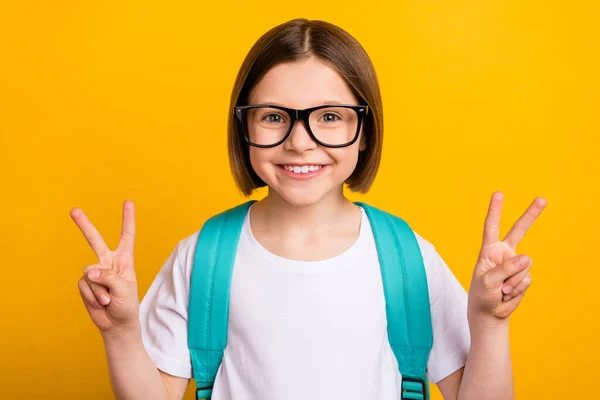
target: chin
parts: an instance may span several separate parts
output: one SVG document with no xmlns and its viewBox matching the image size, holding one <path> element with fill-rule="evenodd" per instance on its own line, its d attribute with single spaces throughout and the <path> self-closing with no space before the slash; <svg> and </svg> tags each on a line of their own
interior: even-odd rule
<svg viewBox="0 0 600 400">
<path fill-rule="evenodd" d="M 274 189 L 281 198 L 286 202 L 291 205 L 295 207 L 306 207 L 318 204 L 321 200 L 327 196 L 327 193 L 322 191 L 310 190 L 299 188 L 289 188 L 281 190 Z"/>
<path fill-rule="evenodd" d="M 328 171 L 322 176 L 306 180 L 294 180 L 280 175 L 282 171 L 270 169 L 266 171 L 258 171 L 258 174 L 269 187 L 269 192 L 295 207 L 307 207 L 315 205 L 332 196 L 342 195 L 343 182 L 348 178 L 344 175 L 350 176 L 351 171 L 347 174 L 340 174 L 341 171 Z"/>
</svg>

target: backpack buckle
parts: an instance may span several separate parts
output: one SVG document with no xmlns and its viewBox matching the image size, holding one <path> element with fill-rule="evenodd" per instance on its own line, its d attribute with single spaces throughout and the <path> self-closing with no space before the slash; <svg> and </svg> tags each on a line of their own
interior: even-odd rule
<svg viewBox="0 0 600 400">
<path fill-rule="evenodd" d="M 195 396 L 195 400 L 209 399 L 211 398 L 213 386 L 209 386 L 201 387 L 196 386 Z"/>
<path fill-rule="evenodd" d="M 426 384 L 424 379 L 418 378 L 414 378 L 402 376 L 401 389 L 401 400 L 427 400 L 426 388 Z"/>
</svg>

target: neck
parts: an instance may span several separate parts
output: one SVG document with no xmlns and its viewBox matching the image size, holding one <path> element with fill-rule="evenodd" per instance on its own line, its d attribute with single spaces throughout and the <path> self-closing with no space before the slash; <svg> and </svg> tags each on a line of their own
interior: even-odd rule
<svg viewBox="0 0 600 400">
<path fill-rule="evenodd" d="M 291 204 L 274 191 L 269 189 L 269 195 L 253 207 L 254 221 L 260 226 L 267 229 L 271 232 L 276 232 L 282 235 L 292 232 L 302 235 L 302 233 L 309 234 L 317 232 L 325 232 L 332 227 L 339 226 L 340 221 L 344 221 L 343 216 L 356 211 L 354 204 L 343 195 L 342 187 L 329 194 L 314 204 L 299 206 Z"/>
</svg>

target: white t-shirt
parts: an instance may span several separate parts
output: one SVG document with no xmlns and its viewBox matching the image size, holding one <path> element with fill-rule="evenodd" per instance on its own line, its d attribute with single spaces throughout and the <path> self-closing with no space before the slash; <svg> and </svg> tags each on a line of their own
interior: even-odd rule
<svg viewBox="0 0 600 400">
<path fill-rule="evenodd" d="M 256 241 L 250 228 L 248 213 L 244 222 L 237 252 L 231 286 L 228 332 L 228 340 L 213 389 L 213 400 L 234 399 L 304 400 L 309 399 L 364 399 L 397 400 L 400 396 L 401 377 L 396 359 L 388 342 L 385 302 L 376 247 L 368 218 L 364 209 L 359 237 L 345 252 L 327 260 L 311 262 L 289 260 L 270 253 Z M 187 318 L 190 281 L 194 253 L 199 231 L 180 241 L 158 274 L 141 303 L 140 314 L 143 340 L 146 350 L 159 369 L 169 374 L 185 378 L 193 377 L 187 340 Z M 416 234 L 423 258 L 428 282 L 433 330 L 433 345 L 427 365 L 427 375 L 431 382 L 436 383 L 465 365 L 470 343 L 467 315 L 467 294 L 432 245 Z"/>
</svg>

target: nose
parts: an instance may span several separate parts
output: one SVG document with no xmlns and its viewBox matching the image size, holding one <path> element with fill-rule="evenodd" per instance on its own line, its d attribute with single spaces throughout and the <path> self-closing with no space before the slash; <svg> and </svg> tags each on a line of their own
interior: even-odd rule
<svg viewBox="0 0 600 400">
<path fill-rule="evenodd" d="M 315 148 L 317 147 L 317 143 L 312 139 L 303 121 L 299 119 L 295 121 L 289 136 L 285 142 L 284 147 L 286 150 L 293 151 L 297 153 L 301 153 Z"/>
</svg>

